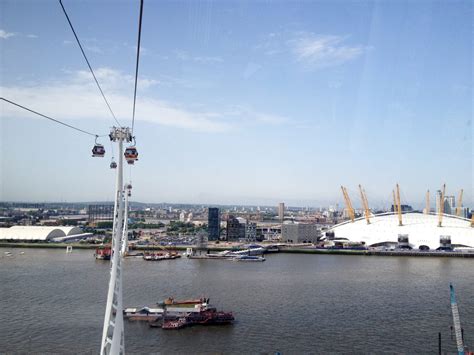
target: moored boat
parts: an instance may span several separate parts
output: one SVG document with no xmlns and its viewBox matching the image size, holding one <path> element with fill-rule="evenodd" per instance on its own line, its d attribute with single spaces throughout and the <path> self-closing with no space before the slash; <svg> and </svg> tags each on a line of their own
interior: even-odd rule
<svg viewBox="0 0 474 355">
<path fill-rule="evenodd" d="M 234 321 L 234 317 L 232 312 L 226 312 L 218 311 L 214 308 L 210 308 L 201 312 L 188 314 L 177 319 L 165 319 L 162 324 L 162 329 L 180 329 L 187 326 L 196 325 L 206 325 L 229 324 Z"/>
<path fill-rule="evenodd" d="M 94 256 L 97 260 L 109 260 L 111 259 L 112 251 L 111 246 L 109 245 L 100 245 L 96 250 Z"/>
<path fill-rule="evenodd" d="M 148 253 L 143 255 L 143 259 L 148 261 L 152 261 L 171 260 L 176 259 L 181 257 L 181 255 L 176 252 L 170 252 L 162 253 L 164 252 L 161 252 L 157 253 Z"/>
<path fill-rule="evenodd" d="M 167 308 L 172 307 L 193 307 L 197 305 L 206 305 L 206 307 L 209 303 L 209 298 L 201 297 L 203 298 L 196 299 L 192 299 L 180 301 L 175 299 L 171 297 L 169 297 L 160 303 L 157 304 L 161 306 L 166 306 Z"/>
<path fill-rule="evenodd" d="M 143 307 L 141 308 L 127 308 L 123 310 L 123 314 L 125 319 L 132 320 L 136 320 L 143 321 L 141 320 L 150 321 L 155 321 L 161 318 L 164 312 L 164 308 L 157 308 Z"/>
</svg>

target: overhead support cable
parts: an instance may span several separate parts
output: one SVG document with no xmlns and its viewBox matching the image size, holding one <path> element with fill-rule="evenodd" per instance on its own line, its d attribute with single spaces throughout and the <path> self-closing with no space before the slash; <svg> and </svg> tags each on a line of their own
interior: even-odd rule
<svg viewBox="0 0 474 355">
<path fill-rule="evenodd" d="M 82 53 L 85 60 L 87 64 L 99 90 L 112 116 L 118 125 L 121 126 L 120 122 L 117 119 L 99 83 L 94 72 L 86 55 L 79 39 L 67 13 L 62 3 L 62 0 L 59 0 L 59 2 L 65 15 L 68 22 L 73 33 Z"/>
<path fill-rule="evenodd" d="M 9 100 L 2 97 L 0 97 L 0 100 L 2 100 L 20 108 L 30 112 L 57 123 L 80 132 L 94 137 L 100 137 L 99 135 L 86 131 L 55 119 L 46 115 L 40 113 L 34 110 L 28 108 L 19 104 Z"/>
<path fill-rule="evenodd" d="M 135 76 L 134 93 L 133 107 L 132 120 L 131 131 L 133 136 L 134 124 L 135 114 L 136 102 L 137 84 L 138 80 L 139 60 L 140 51 L 141 35 L 142 22 L 143 8 L 143 0 L 140 0 L 140 6 L 139 23 L 137 47 L 136 66 Z"/>
</svg>

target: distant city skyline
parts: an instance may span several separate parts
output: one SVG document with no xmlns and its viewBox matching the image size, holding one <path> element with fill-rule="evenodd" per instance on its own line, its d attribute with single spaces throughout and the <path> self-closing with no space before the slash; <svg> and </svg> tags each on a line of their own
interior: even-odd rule
<svg viewBox="0 0 474 355">
<path fill-rule="evenodd" d="M 142 38 L 142 51 L 135 132 L 140 159 L 132 169 L 125 167 L 125 180 L 133 182 L 132 200 L 152 203 L 168 201 L 177 203 L 273 205 L 324 207 L 344 203 L 339 185 L 347 186 L 355 207 L 361 205 L 357 185 L 365 187 L 370 206 L 390 206 L 393 186 L 400 183 L 402 202 L 423 209 L 426 190 L 430 190 L 433 210 L 436 192 L 446 182 L 448 195 L 456 196 L 464 188 L 464 206 L 474 207 L 473 134 L 472 1 L 440 2 L 337 2 L 145 2 Z M 0 43 L 2 64 L 0 68 L 0 96 L 100 135 L 108 134 L 113 122 L 98 92 L 57 2 L 7 1 L 1 2 Z M 115 187 L 114 170 L 108 169 L 113 153 L 106 136 L 99 139 L 107 151 L 105 158 L 91 158 L 92 139 L 0 102 L 0 201 L 112 201 Z M 63 0 L 119 122 L 129 125 L 131 118 L 136 35 L 137 4 L 117 1 L 111 11 L 109 2 Z"/>
</svg>

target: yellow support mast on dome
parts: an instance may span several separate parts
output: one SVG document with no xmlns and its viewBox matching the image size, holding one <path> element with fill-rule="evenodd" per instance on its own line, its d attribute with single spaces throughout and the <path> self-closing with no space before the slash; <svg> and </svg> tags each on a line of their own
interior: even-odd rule
<svg viewBox="0 0 474 355">
<path fill-rule="evenodd" d="M 362 203 L 364 208 L 365 217 L 367 224 L 371 224 L 370 223 L 369 213 L 370 213 L 367 199 L 365 193 L 365 191 L 363 190 L 361 185 L 359 183 L 359 188 L 361 196 Z"/>
<path fill-rule="evenodd" d="M 443 184 L 442 194 L 441 194 L 439 203 L 438 218 L 438 227 L 442 227 L 442 220 L 444 212 L 444 204 L 445 190 L 446 184 Z"/>
<path fill-rule="evenodd" d="M 354 222 L 355 214 L 354 215 L 354 210 L 351 203 L 349 196 L 345 187 L 341 186 L 341 190 L 342 190 L 346 205 L 347 210 L 352 222 Z"/>
<path fill-rule="evenodd" d="M 402 219 L 401 205 L 400 196 L 400 192 L 399 185 L 397 182 L 396 186 L 397 194 L 396 192 L 397 206 L 398 218 L 399 222 L 399 226 L 403 226 Z"/>
</svg>

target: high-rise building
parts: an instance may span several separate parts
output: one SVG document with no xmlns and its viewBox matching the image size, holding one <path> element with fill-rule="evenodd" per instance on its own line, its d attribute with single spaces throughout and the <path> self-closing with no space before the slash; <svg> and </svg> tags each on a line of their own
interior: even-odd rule
<svg viewBox="0 0 474 355">
<path fill-rule="evenodd" d="M 247 242 L 255 242 L 257 238 L 257 234 L 256 230 L 257 228 L 257 224 L 249 221 L 247 221 L 245 227 L 245 238 Z"/>
<path fill-rule="evenodd" d="M 226 237 L 227 241 L 236 241 L 240 239 L 244 239 L 246 230 L 245 229 L 245 223 L 240 223 L 239 220 L 232 215 L 229 215 L 227 219 L 226 228 Z"/>
<path fill-rule="evenodd" d="M 278 215 L 280 222 L 283 222 L 284 218 L 285 207 L 284 203 L 279 203 L 278 208 Z"/>
<path fill-rule="evenodd" d="M 456 205 L 455 200 L 455 196 L 445 196 L 444 201 L 444 213 L 449 214 L 455 214 L 456 212 L 456 208 L 455 210 Z"/>
<path fill-rule="evenodd" d="M 208 211 L 208 240 L 218 240 L 220 236 L 220 215 L 219 208 L 209 208 Z"/>
<path fill-rule="evenodd" d="M 439 213 L 441 204 L 441 200 L 442 194 L 441 190 L 437 190 L 436 195 L 436 213 Z"/>
</svg>

